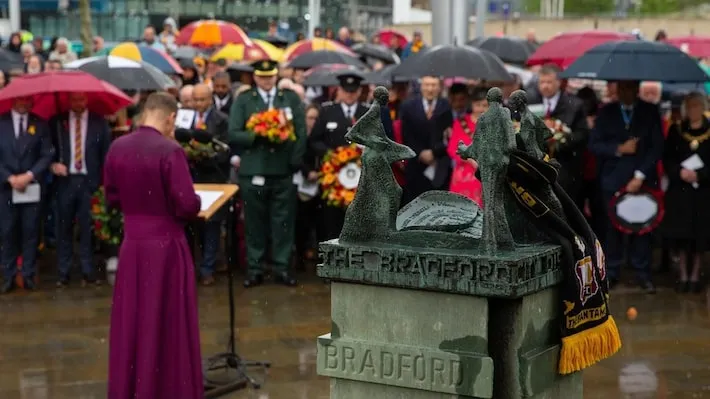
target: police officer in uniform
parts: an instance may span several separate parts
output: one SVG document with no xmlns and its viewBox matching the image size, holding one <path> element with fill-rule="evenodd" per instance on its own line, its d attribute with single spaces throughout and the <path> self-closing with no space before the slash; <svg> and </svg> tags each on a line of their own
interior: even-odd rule
<svg viewBox="0 0 710 399">
<path fill-rule="evenodd" d="M 230 145 L 241 148 L 239 178 L 244 205 L 246 246 L 248 268 L 244 286 L 251 287 L 263 283 L 263 270 L 262 263 L 267 252 L 266 246 L 270 238 L 273 277 L 275 281 L 290 286 L 295 286 L 297 281 L 289 269 L 294 233 L 296 210 L 295 190 L 292 182 L 294 173 L 299 170 L 306 147 L 305 119 L 303 106 L 297 94 L 289 90 L 278 89 L 276 85 L 278 70 L 277 61 L 267 60 L 253 63 L 254 87 L 235 98 L 229 115 L 229 135 Z M 246 128 L 246 123 L 252 115 L 272 108 L 280 109 L 291 118 L 297 140 L 276 144 L 257 136 Z"/>
<path fill-rule="evenodd" d="M 334 103 L 324 102 L 321 112 L 309 138 L 309 146 L 317 159 L 322 159 L 329 150 L 333 150 L 341 146 L 346 146 L 351 144 L 345 139 L 345 135 L 354 124 L 369 109 L 366 105 L 358 102 L 362 90 L 361 86 L 364 79 L 363 75 L 355 71 L 346 71 L 337 75 L 339 85 L 337 97 L 339 101 Z M 336 238 L 339 236 L 343 225 L 346 208 L 335 207 L 324 204 L 321 218 L 325 240 Z"/>
</svg>

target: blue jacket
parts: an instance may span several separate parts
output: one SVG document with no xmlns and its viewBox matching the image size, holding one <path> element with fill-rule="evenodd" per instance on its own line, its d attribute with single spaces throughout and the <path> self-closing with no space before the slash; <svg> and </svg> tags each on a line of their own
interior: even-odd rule
<svg viewBox="0 0 710 399">
<path fill-rule="evenodd" d="M 637 170 L 645 175 L 645 184 L 653 187 L 658 184 L 657 163 L 662 158 L 664 139 L 660 112 L 657 106 L 637 99 L 634 106 L 629 129 L 627 131 L 620 103 L 616 102 L 607 104 L 600 109 L 593 129 L 590 136 L 589 149 L 597 158 L 598 176 L 603 191 L 607 193 L 613 193 L 621 189 L 633 178 Z M 617 155 L 618 146 L 633 137 L 639 138 L 636 154 L 631 155 Z"/>
</svg>

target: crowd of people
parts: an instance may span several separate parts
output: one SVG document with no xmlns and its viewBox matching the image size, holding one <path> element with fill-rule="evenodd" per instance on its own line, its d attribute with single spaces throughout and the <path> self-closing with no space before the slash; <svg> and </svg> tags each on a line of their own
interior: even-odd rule
<svg viewBox="0 0 710 399">
<path fill-rule="evenodd" d="M 525 86 L 519 76 L 512 82 L 488 82 L 424 76 L 416 80 L 392 82 L 387 112 L 383 112 L 383 125 L 391 138 L 413 149 L 418 157 L 392 167 L 403 190 L 403 206 L 427 190 L 449 190 L 467 196 L 484 207 L 475 161 L 463 160 L 456 154 L 456 144 L 475 140 L 476 120 L 487 110 L 486 90 L 493 85 L 502 86 L 505 104 L 516 89 L 527 89 L 529 104 L 542 104 L 544 121 L 553 133 L 542 149 L 560 164 L 559 182 L 587 217 L 605 246 L 611 285 L 619 282 L 621 266 L 627 259 L 637 273 L 638 284 L 648 293 L 656 292 L 651 273 L 653 238 L 658 236 L 678 264 L 678 291 L 700 291 L 702 256 L 708 241 L 702 226 L 707 217 L 700 203 L 705 199 L 704 169 L 684 170 L 681 162 L 693 154 L 705 158 L 708 131 L 706 94 L 696 92 L 684 98 L 675 97 L 671 107 L 661 108 L 662 85 L 657 82 L 609 82 L 605 88 L 573 85 L 559 77 L 561 70 L 555 64 L 530 68 L 536 76 Z M 230 147 L 208 160 L 189 160 L 194 183 L 240 183 L 243 220 L 239 225 L 246 287 L 262 284 L 265 271 L 262 264 L 269 262 L 275 280 L 290 286 L 298 284 L 294 273 L 315 258 L 316 243 L 339 236 L 346 207 L 330 203 L 319 195 L 304 195 L 295 184 L 294 173 L 302 180 L 318 184 L 323 156 L 347 144 L 344 134 L 368 108 L 374 88 L 361 73 L 350 71 L 335 74 L 340 84 L 328 87 L 304 87 L 304 70 L 295 70 L 271 60 L 258 61 L 235 79 L 224 60 L 195 59 L 181 60 L 183 75 L 175 77 L 179 87 L 167 91 L 177 98 L 182 108 L 196 111 L 192 129 L 204 130 Z M 18 248 L 22 247 L 25 288 L 34 289 L 35 249 L 40 241 L 58 245 L 57 286 L 67 286 L 72 262 L 73 221 L 78 221 L 82 281 L 86 283 L 100 282 L 92 257 L 90 206 L 88 200 L 101 183 L 102 169 L 111 140 L 140 125 L 142 108 L 149 93 L 135 93 L 135 105 L 108 118 L 88 113 L 85 96 L 73 95 L 71 111 L 57 118 L 68 121 L 67 129 L 81 129 L 85 141 L 60 162 L 50 144 L 55 143 L 60 123 L 46 124 L 51 141 L 38 143 L 36 151 L 0 159 L 8 174 L 23 165 L 39 168 L 28 177 L 13 177 L 6 189 L 41 179 L 46 170 L 55 183 L 37 208 L 18 213 L 6 208 L 13 220 L 3 224 L 3 264 L 6 269 L 4 291 L 12 290 Z M 663 180 L 666 192 L 665 221 L 654 234 L 626 235 L 609 223 L 609 201 L 619 191 L 637 192 L 642 186 L 658 187 Z M 66 38 L 57 38 L 46 50 L 41 38 L 24 44 L 20 34 L 13 34 L 6 48 L 24 55 L 25 71 L 9 71 L 10 76 L 56 70 L 77 58 Z M 265 108 L 289 109 L 297 140 L 287 145 L 264 144 L 244 127 L 251 115 Z M 226 213 L 221 213 L 198 228 L 201 245 L 200 279 L 204 285 L 213 285 L 218 269 Z M 172 52 L 177 26 L 170 17 L 159 34 L 151 25 L 145 28 L 142 44 Z M 39 121 L 19 122 L 32 105 L 18 100 L 7 117 L 16 133 Z M 392 50 L 405 58 L 427 47 L 417 31 L 405 47 L 392 41 Z M 315 36 L 331 37 L 347 47 L 354 44 L 349 28 L 336 31 L 316 29 Z M 35 219 L 45 221 L 43 241 L 37 228 L 27 228 Z M 93 51 L 102 50 L 103 40 L 96 36 Z M 23 226 L 20 244 L 15 233 Z M 385 66 L 375 61 L 373 71 Z"/>
</svg>

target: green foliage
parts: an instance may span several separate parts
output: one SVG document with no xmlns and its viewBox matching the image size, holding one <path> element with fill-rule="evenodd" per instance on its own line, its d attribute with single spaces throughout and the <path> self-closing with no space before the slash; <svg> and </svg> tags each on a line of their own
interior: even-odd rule
<svg viewBox="0 0 710 399">
<path fill-rule="evenodd" d="M 607 16 L 614 11 L 614 0 L 577 0 L 569 1 L 565 1 L 564 13 L 572 16 L 589 15 Z M 523 5 L 523 12 L 528 13 L 539 13 L 541 9 L 541 0 L 524 0 Z M 669 1 L 667 0 L 656 0 L 659 1 Z"/>
</svg>

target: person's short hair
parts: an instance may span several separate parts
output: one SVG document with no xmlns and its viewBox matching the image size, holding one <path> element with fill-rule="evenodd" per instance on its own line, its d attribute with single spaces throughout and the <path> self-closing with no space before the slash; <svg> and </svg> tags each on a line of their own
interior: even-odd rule
<svg viewBox="0 0 710 399">
<path fill-rule="evenodd" d="M 226 79 L 231 82 L 231 77 L 228 72 L 224 71 L 219 71 L 214 75 L 213 80 L 224 79 Z"/>
<path fill-rule="evenodd" d="M 33 44 L 31 43 L 23 43 L 20 48 L 20 49 L 23 54 L 26 50 L 30 52 L 30 54 L 34 54 L 35 53 L 35 49 Z"/>
<path fill-rule="evenodd" d="M 457 95 L 461 94 L 468 95 L 468 88 L 465 84 L 459 83 L 453 83 L 449 90 L 449 94 L 453 96 L 453 95 Z"/>
<path fill-rule="evenodd" d="M 178 108 L 178 103 L 175 97 L 166 92 L 154 92 L 148 96 L 143 106 L 144 112 L 159 112 L 163 113 L 167 115 L 177 112 Z"/>
<path fill-rule="evenodd" d="M 484 88 L 478 88 L 474 89 L 471 96 L 471 100 L 472 102 L 476 102 L 483 101 L 487 99 L 487 90 Z"/>
<path fill-rule="evenodd" d="M 562 69 L 557 65 L 552 63 L 548 63 L 548 64 L 543 65 L 539 71 L 539 75 L 549 75 L 553 74 L 557 76 L 562 72 Z"/>
<path fill-rule="evenodd" d="M 62 44 L 63 44 L 68 47 L 70 46 L 70 43 L 68 39 L 64 37 L 59 37 L 56 42 L 57 45 Z"/>
</svg>

